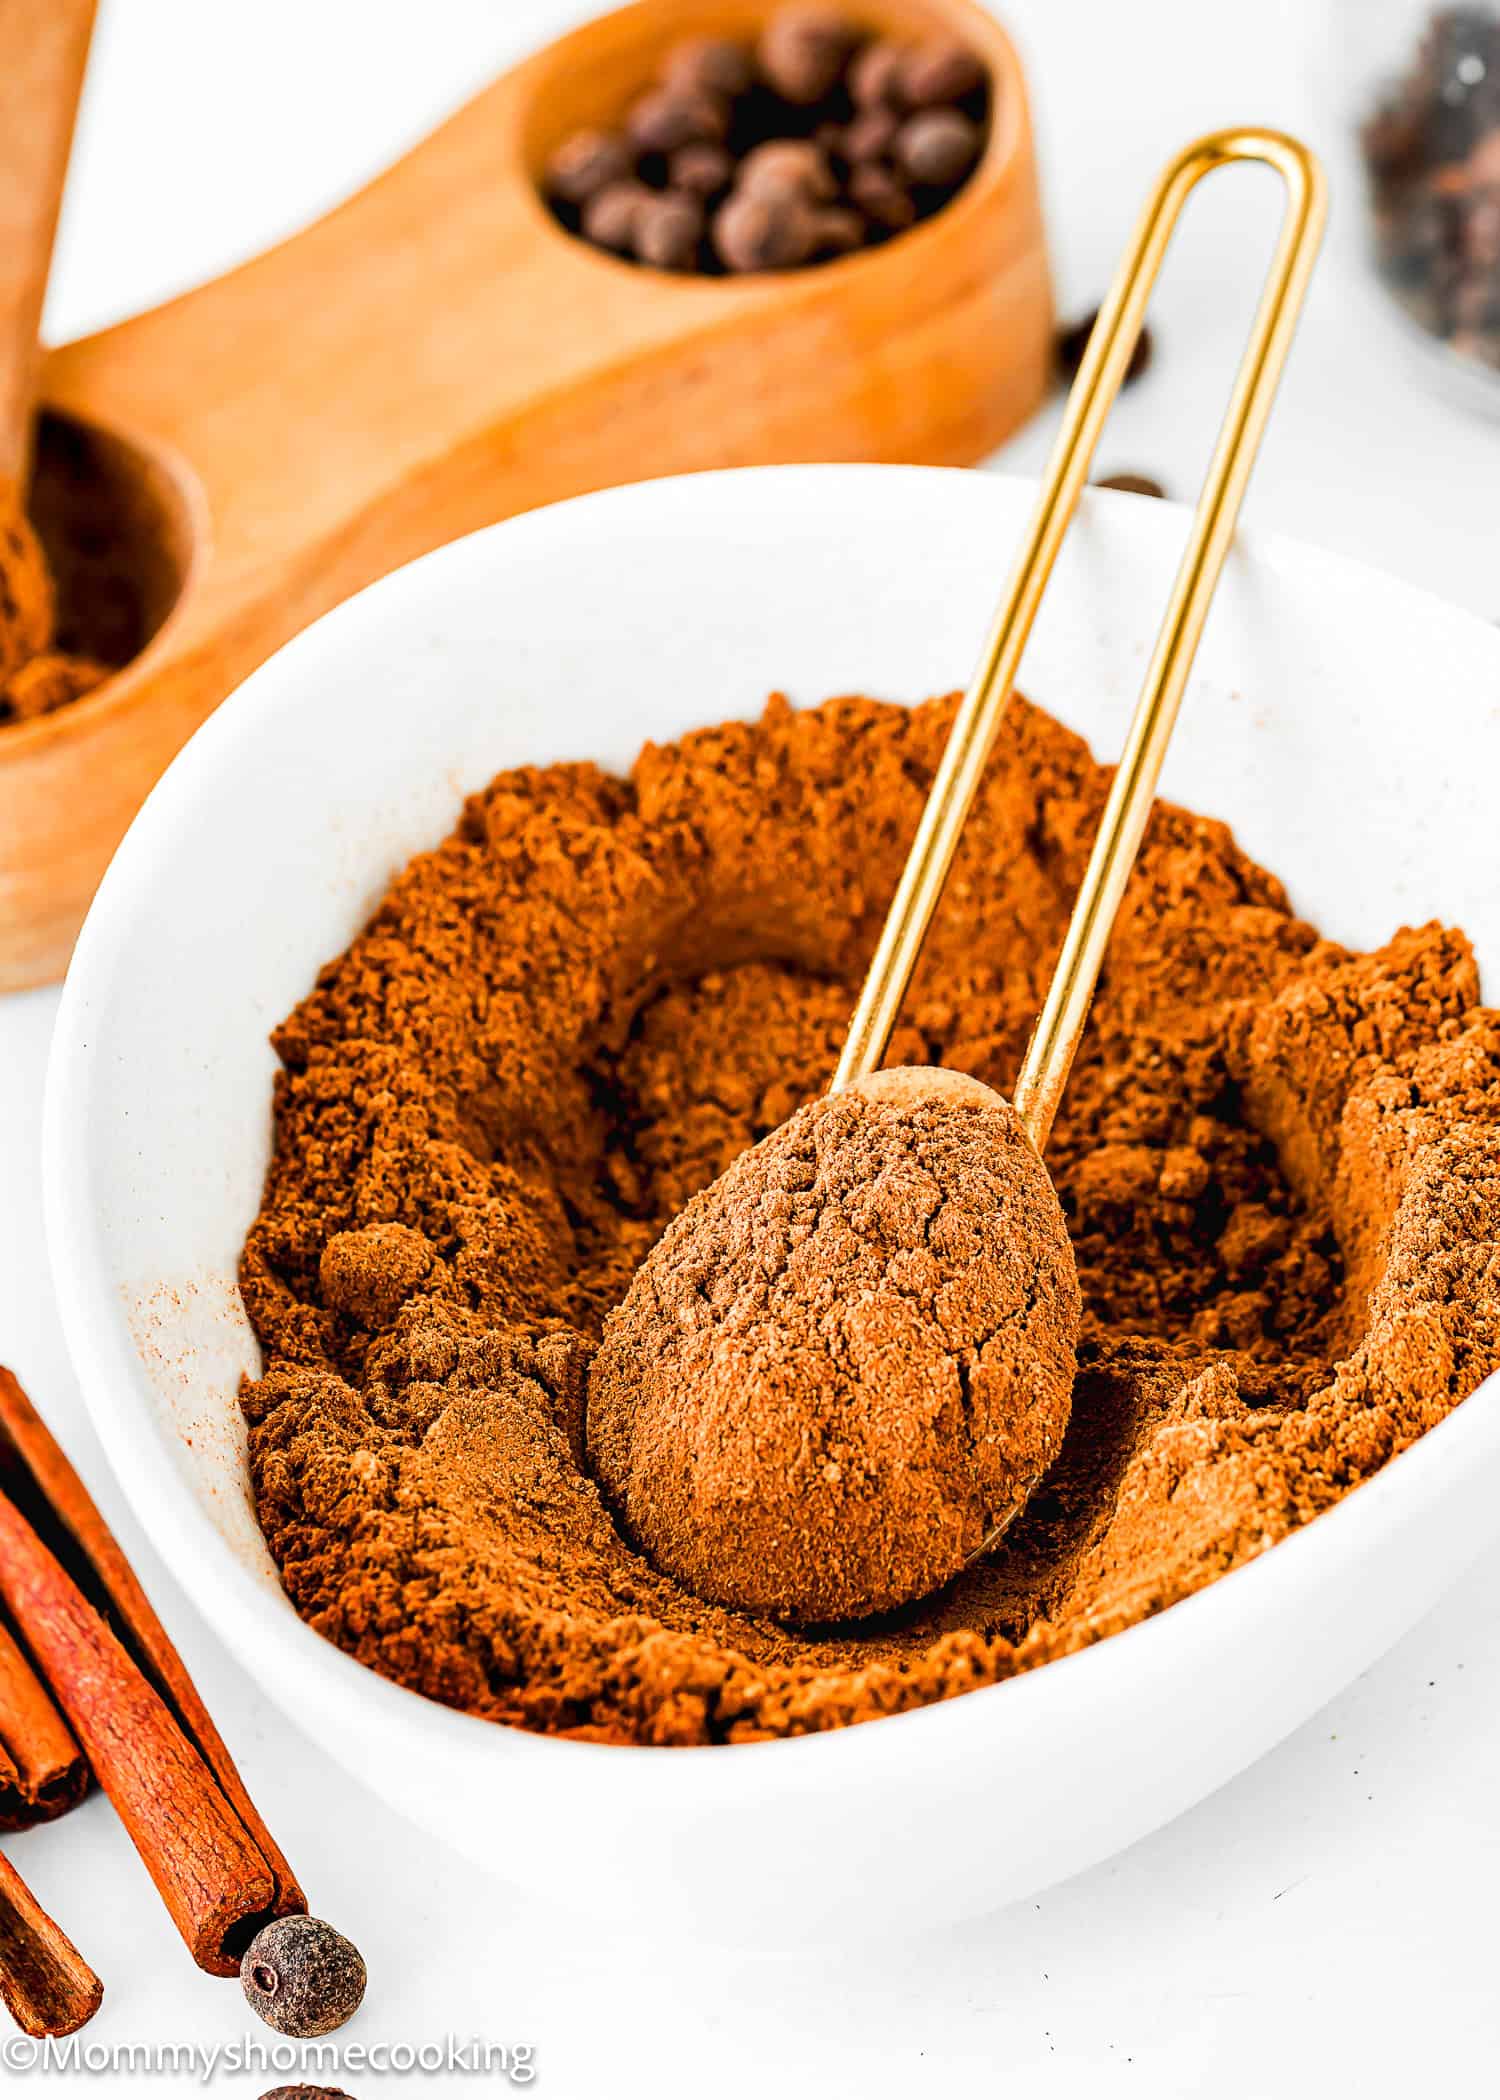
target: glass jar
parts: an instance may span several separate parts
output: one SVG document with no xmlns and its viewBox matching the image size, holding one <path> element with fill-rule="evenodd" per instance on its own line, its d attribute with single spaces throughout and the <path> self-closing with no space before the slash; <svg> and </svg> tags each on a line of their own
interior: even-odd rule
<svg viewBox="0 0 1500 2100">
<path fill-rule="evenodd" d="M 1500 1 L 1453 5 L 1427 0 L 1358 0 L 1359 103 L 1355 113 L 1370 209 L 1375 266 L 1428 355 L 1474 398 L 1500 410 Z"/>
</svg>

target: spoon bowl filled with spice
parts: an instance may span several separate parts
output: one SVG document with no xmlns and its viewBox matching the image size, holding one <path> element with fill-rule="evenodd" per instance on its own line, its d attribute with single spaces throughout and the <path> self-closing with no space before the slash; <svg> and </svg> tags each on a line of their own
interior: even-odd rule
<svg viewBox="0 0 1500 2100">
<path fill-rule="evenodd" d="M 370 589 L 283 650 L 204 727 L 148 802 L 101 889 L 63 998 L 45 1124 L 50 1237 L 69 1342 L 102 1438 L 161 1550 L 268 1695 L 389 1803 L 513 1883 L 670 1931 L 763 1941 L 901 1929 L 985 1910 L 1095 1861 L 1196 1801 L 1279 1740 L 1417 1619 L 1490 1543 L 1500 1475 L 1492 1310 L 1500 1219 L 1500 1027 L 1479 1003 L 1500 962 L 1485 783 L 1500 760 L 1500 635 L 1417 591 L 1306 548 L 1245 534 L 1225 575 L 1047 1156 L 1081 1291 L 1076 1380 L 1062 1446 L 994 1552 L 916 1603 L 805 1631 L 765 1607 L 717 1603 L 638 1550 L 590 1457 L 590 1381 L 600 1335 L 671 1218 L 826 1087 L 996 587 L 1036 496 L 1026 483 L 924 469 L 829 467 L 705 475 L 588 497 L 473 535 Z M 1081 880 L 1145 652 L 1187 525 L 1176 506 L 1092 491 L 1062 553 L 888 1054 L 890 1065 L 947 1069 L 1009 1095 Z"/>
</svg>

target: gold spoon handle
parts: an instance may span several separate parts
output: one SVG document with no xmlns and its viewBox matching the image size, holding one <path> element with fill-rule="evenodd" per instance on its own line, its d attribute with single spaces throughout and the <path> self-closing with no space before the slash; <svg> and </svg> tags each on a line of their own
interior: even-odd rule
<svg viewBox="0 0 1500 2100">
<path fill-rule="evenodd" d="M 876 1070 L 883 1058 L 1005 709 L 1046 585 L 1087 478 L 1100 434 L 1125 376 L 1167 247 L 1187 197 L 1205 176 L 1236 161 L 1265 162 L 1282 176 L 1288 195 L 1278 242 L 1118 771 L 1052 981 L 1018 1079 L 1014 1103 L 1036 1148 L 1045 1147 L 1085 1021 L 1109 934 L 1146 824 L 1162 762 L 1291 342 L 1326 218 L 1326 184 L 1317 158 L 1296 140 L 1276 131 L 1234 128 L 1210 134 L 1181 151 L 1159 176 L 1090 338 L 1033 516 L 973 681 L 962 700 L 854 1015 L 832 1086 L 835 1091 Z"/>
</svg>

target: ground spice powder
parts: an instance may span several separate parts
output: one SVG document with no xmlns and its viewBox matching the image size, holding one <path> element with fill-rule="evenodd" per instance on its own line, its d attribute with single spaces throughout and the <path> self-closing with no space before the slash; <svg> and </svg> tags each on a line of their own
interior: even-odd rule
<svg viewBox="0 0 1500 2100">
<path fill-rule="evenodd" d="M 654 1241 L 692 1195 L 823 1088 L 953 713 L 951 700 L 915 709 L 847 698 L 646 748 L 627 781 L 579 764 L 507 773 L 469 802 L 454 836 L 401 874 L 367 928 L 280 1029 L 274 1153 L 241 1276 L 267 1368 L 244 1393 L 257 1509 L 292 1601 L 326 1636 L 380 1672 L 445 1702 L 531 1729 L 634 1744 L 738 1741 L 835 1727 L 945 1698 L 1041 1664 L 1148 1616 L 1261 1552 L 1358 1484 L 1442 1417 L 1500 1363 L 1500 1017 L 1484 1009 L 1464 936 L 1432 924 L 1358 956 L 1319 938 L 1219 823 L 1159 805 L 1123 909 L 1088 1032 L 1047 1156 L 1072 1234 L 1084 1307 L 1072 1417 L 1060 1456 L 995 1555 L 919 1605 L 816 1639 L 700 1601 L 626 1545 L 583 1461 L 588 1374 L 602 1323 Z M 1108 780 L 1077 737 L 1017 701 L 983 788 L 890 1057 L 954 1067 L 1008 1092 L 1081 874 Z"/>
</svg>

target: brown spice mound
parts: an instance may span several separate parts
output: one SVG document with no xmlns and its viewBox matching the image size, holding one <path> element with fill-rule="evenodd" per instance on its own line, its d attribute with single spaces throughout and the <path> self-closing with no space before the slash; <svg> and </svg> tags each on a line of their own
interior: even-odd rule
<svg viewBox="0 0 1500 2100">
<path fill-rule="evenodd" d="M 56 649 L 56 594 L 46 555 L 10 483 L 0 483 L 0 726 L 8 720 L 31 720 L 56 710 L 88 692 L 107 675 L 107 668 L 91 658 Z"/>
<path fill-rule="evenodd" d="M 933 1592 L 1015 1516 L 1059 1451 L 1071 1403 L 1080 1304 L 1073 1254 L 1056 1194 L 1011 1105 L 965 1075 L 902 1066 L 811 1104 L 737 1160 L 669 1226 L 608 1321 L 589 1381 L 586 1457 L 628 1532 L 656 1566 L 709 1600 L 807 1625 L 865 1616 Z"/>
<path fill-rule="evenodd" d="M 33 657 L 50 646 L 54 630 L 55 608 L 51 576 L 40 544 L 16 498 L 12 485 L 0 485 L 0 686 Z"/>
<path fill-rule="evenodd" d="M 1071 1422 L 1059 1457 L 997 1553 L 918 1606 L 817 1639 L 699 1600 L 626 1544 L 580 1459 L 587 1374 L 601 1327 L 653 1243 L 694 1194 L 827 1085 L 857 986 L 953 714 L 946 701 L 910 710 L 851 698 L 649 747 L 623 782 L 584 764 L 510 772 L 468 803 L 456 834 L 401 875 L 371 922 L 280 1030 L 274 1154 L 241 1276 L 267 1369 L 245 1394 L 258 1511 L 294 1604 L 326 1636 L 383 1673 L 449 1703 L 529 1728 L 626 1743 L 724 1742 L 824 1729 L 938 1700 L 1043 1663 L 1153 1613 L 1262 1551 L 1378 1470 L 1500 1365 L 1500 1018 L 1482 1007 L 1464 937 L 1429 925 L 1362 957 L 1321 940 L 1219 824 L 1164 804 L 1156 810 L 1047 1158 L 1073 1237 L 1084 1310 Z M 1008 1090 L 1085 861 L 1108 778 L 1075 736 L 1017 702 L 987 776 L 891 1056 L 948 1066 Z M 401 1226 L 390 1290 L 359 1279 L 372 1228 Z"/>
</svg>

